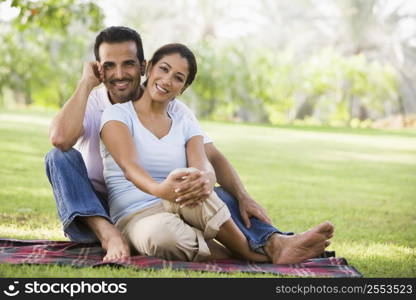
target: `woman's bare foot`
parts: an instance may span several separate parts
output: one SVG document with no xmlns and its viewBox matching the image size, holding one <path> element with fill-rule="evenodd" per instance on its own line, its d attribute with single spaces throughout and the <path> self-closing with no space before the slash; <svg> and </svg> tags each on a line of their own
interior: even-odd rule
<svg viewBox="0 0 416 300">
<path fill-rule="evenodd" d="M 329 239 L 333 236 L 334 231 L 334 227 L 331 223 L 327 221 L 303 233 L 291 236 L 289 236 L 278 234 L 273 234 L 266 244 L 265 249 L 266 253 L 273 263 L 278 264 L 293 264 L 302 262 L 308 259 L 313 258 L 321 254 L 330 243 Z"/>
<path fill-rule="evenodd" d="M 125 258 L 130 257 L 130 248 L 127 242 L 118 229 L 106 219 L 101 217 L 95 216 L 85 217 L 84 220 L 97 236 L 101 243 L 102 248 L 106 251 L 106 255 L 104 256 L 103 261 L 106 262 L 112 260 L 116 260 Z"/>
</svg>

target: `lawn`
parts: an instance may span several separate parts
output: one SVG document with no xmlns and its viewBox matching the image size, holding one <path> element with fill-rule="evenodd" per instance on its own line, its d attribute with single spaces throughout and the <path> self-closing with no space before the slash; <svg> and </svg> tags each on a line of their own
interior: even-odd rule
<svg viewBox="0 0 416 300">
<path fill-rule="evenodd" d="M 416 130 L 386 131 L 365 129 L 346 129 L 286 127 L 279 127 L 211 122 L 202 122 L 203 127 L 234 165 L 252 196 L 266 208 L 275 225 L 282 230 L 299 232 L 328 219 L 335 225 L 336 232 L 329 250 L 335 250 L 338 256 L 344 257 L 366 277 L 416 277 Z M 0 110 L 0 207 L 0 237 L 27 239 L 41 239 L 64 240 L 52 193 L 44 171 L 43 157 L 51 147 L 47 137 L 48 125 L 54 113 L 29 110 Z M 119 269 L 108 267 L 98 269 L 86 268 L 81 270 L 69 267 L 47 266 L 15 266 L 1 264 L 0 277 L 230 277 L 224 274 L 191 272 L 178 272 L 170 270 L 154 271 L 139 271 L 129 268 Z M 268 275 L 233 274 L 232 277 L 263 277 Z"/>
</svg>

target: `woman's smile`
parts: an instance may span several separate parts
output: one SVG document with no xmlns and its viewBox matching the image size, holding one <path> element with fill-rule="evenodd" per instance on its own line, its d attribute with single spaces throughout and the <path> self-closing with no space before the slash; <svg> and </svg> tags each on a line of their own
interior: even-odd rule
<svg viewBox="0 0 416 300">
<path fill-rule="evenodd" d="M 155 83 L 156 90 L 161 93 L 164 94 L 170 93 L 168 92 L 170 91 L 166 89 L 159 85 L 160 84 Z"/>
</svg>

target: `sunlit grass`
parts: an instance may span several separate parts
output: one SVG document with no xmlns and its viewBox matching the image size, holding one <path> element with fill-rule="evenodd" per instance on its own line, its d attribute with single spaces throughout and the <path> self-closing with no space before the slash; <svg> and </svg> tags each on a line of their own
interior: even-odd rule
<svg viewBox="0 0 416 300">
<path fill-rule="evenodd" d="M 315 128 L 283 127 L 203 122 L 204 128 L 237 169 L 252 196 L 265 207 L 278 228 L 287 231 L 300 232 L 325 220 L 330 220 L 337 227 L 330 250 L 335 250 L 337 255 L 344 258 L 367 277 L 416 277 L 416 212 L 416 132 Z M 43 157 L 51 147 L 47 137 L 47 126 L 50 121 L 51 113 L 23 111 L 0 112 L 0 207 L 0 236 L 10 238 L 64 240 L 52 193 L 44 171 Z M 0 276 L 86 277 L 227 277 L 227 274 L 192 272 L 181 272 L 166 270 L 152 272 L 128 268 L 76 269 L 70 267 L 48 266 L 12 266 L 0 265 Z M 240 277 L 262 277 L 271 275 L 233 274 Z"/>
</svg>

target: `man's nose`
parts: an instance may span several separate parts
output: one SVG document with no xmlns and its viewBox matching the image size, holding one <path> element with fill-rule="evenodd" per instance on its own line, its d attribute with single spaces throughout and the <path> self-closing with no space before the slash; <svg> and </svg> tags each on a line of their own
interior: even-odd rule
<svg viewBox="0 0 416 300">
<path fill-rule="evenodd" d="M 121 66 L 117 66 L 115 72 L 115 77 L 118 79 L 122 79 L 123 77 L 123 68 Z"/>
</svg>

